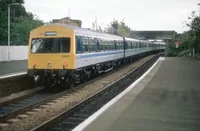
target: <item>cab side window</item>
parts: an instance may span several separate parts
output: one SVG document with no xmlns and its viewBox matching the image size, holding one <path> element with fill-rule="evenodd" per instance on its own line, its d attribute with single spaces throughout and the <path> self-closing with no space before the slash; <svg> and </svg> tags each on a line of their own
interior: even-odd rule
<svg viewBox="0 0 200 131">
<path fill-rule="evenodd" d="M 82 53 L 83 51 L 82 37 L 80 36 L 76 36 L 76 53 Z"/>
<path fill-rule="evenodd" d="M 61 45 L 61 50 L 60 51 L 64 53 L 69 53 L 70 51 L 70 39 L 68 38 L 64 38 L 60 41 L 62 41 L 60 47 Z"/>
</svg>

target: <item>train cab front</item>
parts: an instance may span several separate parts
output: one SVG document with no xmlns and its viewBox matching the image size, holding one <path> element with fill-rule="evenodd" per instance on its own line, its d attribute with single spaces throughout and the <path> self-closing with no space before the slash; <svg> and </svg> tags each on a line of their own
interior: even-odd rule
<svg viewBox="0 0 200 131">
<path fill-rule="evenodd" d="M 65 29 L 59 26 L 43 26 L 38 28 L 37 28 L 30 33 L 29 45 L 28 62 L 28 70 L 27 74 L 34 77 L 35 80 L 37 84 L 47 86 L 53 86 L 60 83 L 63 80 L 65 80 L 70 71 L 74 69 L 75 57 L 73 50 L 73 42 L 72 31 Z"/>
</svg>

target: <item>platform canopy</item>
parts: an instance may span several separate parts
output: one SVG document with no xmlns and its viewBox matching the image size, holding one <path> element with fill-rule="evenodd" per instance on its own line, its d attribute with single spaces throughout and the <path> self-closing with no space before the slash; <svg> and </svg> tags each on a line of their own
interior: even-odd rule
<svg viewBox="0 0 200 131">
<path fill-rule="evenodd" d="M 161 40 L 167 40 L 174 39 L 176 34 L 177 33 L 173 30 L 167 30 L 169 31 L 162 30 L 164 31 L 134 31 L 132 32 L 132 36 L 134 36 L 134 38 L 141 39 L 146 39 L 144 40 L 148 39 Z"/>
</svg>

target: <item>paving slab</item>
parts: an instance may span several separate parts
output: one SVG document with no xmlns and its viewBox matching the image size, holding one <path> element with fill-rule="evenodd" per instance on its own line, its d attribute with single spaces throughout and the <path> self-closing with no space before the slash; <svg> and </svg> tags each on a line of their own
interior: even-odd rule
<svg viewBox="0 0 200 131">
<path fill-rule="evenodd" d="M 2 62 L 0 62 L 0 76 L 11 75 L 9 74 L 13 74 L 17 73 L 16 74 L 20 72 L 20 73 L 23 72 L 27 72 L 28 62 L 27 60 L 18 60 L 18 61 Z"/>
</svg>

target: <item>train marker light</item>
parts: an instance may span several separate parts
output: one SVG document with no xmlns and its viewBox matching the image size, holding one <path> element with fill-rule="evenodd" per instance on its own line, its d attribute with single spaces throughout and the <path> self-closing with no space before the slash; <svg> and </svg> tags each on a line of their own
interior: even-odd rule
<svg viewBox="0 0 200 131">
<path fill-rule="evenodd" d="M 65 60 L 64 65 L 67 65 L 67 62 Z"/>
<path fill-rule="evenodd" d="M 36 65 L 35 63 L 33 66 L 34 70 L 36 66 Z"/>
<path fill-rule="evenodd" d="M 35 62 L 34 62 L 32 62 L 32 65 L 35 70 L 36 64 Z"/>
</svg>

